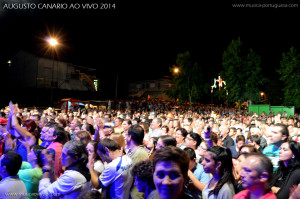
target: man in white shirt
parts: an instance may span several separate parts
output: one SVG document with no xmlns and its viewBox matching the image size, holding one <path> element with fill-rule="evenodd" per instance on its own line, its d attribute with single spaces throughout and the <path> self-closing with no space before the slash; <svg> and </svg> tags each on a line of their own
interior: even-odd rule
<svg viewBox="0 0 300 199">
<path fill-rule="evenodd" d="M 0 174 L 2 179 L 0 182 L 0 198 L 3 199 L 26 199 L 27 197 L 27 192 L 26 187 L 23 181 L 19 179 L 18 175 L 17 174 L 21 166 L 22 162 L 22 156 L 17 153 L 10 151 L 1 156 L 0 161 Z"/>
<path fill-rule="evenodd" d="M 130 169 L 133 164 L 131 159 L 126 155 L 122 156 L 123 152 L 115 141 L 108 138 L 104 138 L 98 145 L 98 149 L 97 151 L 102 160 L 108 163 L 100 177 L 98 177 L 94 170 L 94 163 L 90 159 L 89 165 L 91 176 L 91 180 L 94 187 L 98 189 L 101 187 L 103 191 L 102 191 L 106 198 L 107 199 L 128 199 L 131 186 L 133 181 L 133 177 L 130 173 Z"/>
<path fill-rule="evenodd" d="M 151 126 L 152 132 L 148 135 L 151 137 L 160 137 L 162 134 L 161 125 L 162 127 L 162 120 L 159 118 L 154 118 L 151 123 L 150 128 Z"/>
</svg>

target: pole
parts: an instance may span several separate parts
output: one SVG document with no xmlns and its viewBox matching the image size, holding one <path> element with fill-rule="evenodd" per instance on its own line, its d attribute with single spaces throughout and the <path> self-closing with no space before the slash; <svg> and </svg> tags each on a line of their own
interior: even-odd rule
<svg viewBox="0 0 300 199">
<path fill-rule="evenodd" d="M 118 74 L 117 72 L 116 83 L 116 97 L 115 98 L 117 99 L 118 85 Z"/>
<path fill-rule="evenodd" d="M 53 58 L 52 71 L 52 75 L 51 80 L 52 78 L 51 83 L 51 107 L 53 104 L 53 85 L 54 81 L 53 83 L 54 77 L 53 79 L 54 71 L 54 56 Z"/>
</svg>

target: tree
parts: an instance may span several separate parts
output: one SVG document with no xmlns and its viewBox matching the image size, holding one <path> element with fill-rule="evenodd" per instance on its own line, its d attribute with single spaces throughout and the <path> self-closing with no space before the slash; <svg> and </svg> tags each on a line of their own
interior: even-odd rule
<svg viewBox="0 0 300 199">
<path fill-rule="evenodd" d="M 283 89 L 284 95 L 284 104 L 287 105 L 293 105 L 297 108 L 300 108 L 300 54 L 297 54 L 297 50 L 292 47 L 289 52 L 285 53 L 284 52 L 282 56 L 282 60 L 280 63 L 280 68 L 277 72 L 281 75 L 280 80 L 282 80 L 283 81 L 285 85 Z"/>
<path fill-rule="evenodd" d="M 174 86 L 170 89 L 166 91 L 166 94 L 170 97 L 176 99 L 178 98 L 180 103 L 184 102 L 189 101 L 190 105 L 190 109 L 192 104 L 192 103 L 200 100 L 201 96 L 208 91 L 209 91 L 209 87 L 208 84 L 204 84 L 203 81 L 203 77 L 201 72 L 201 68 L 197 63 L 193 63 L 189 52 L 185 52 L 185 53 L 177 55 L 176 63 L 176 67 L 179 67 L 179 72 L 175 73 L 174 72 L 174 67 L 170 68 L 170 70 L 173 75 Z"/>
<path fill-rule="evenodd" d="M 260 101 L 260 91 L 259 86 L 263 84 L 265 80 L 262 75 L 260 66 L 261 60 L 260 56 L 255 53 L 251 48 L 248 53 L 245 53 L 242 48 L 242 43 L 238 37 L 238 40 L 232 40 L 227 49 L 223 54 L 223 63 L 222 63 L 224 70 L 221 74 L 222 78 L 226 81 L 227 85 L 226 87 L 228 91 L 227 100 L 230 102 L 239 102 L 239 106 L 243 101 L 250 100 L 256 102 Z"/>
</svg>

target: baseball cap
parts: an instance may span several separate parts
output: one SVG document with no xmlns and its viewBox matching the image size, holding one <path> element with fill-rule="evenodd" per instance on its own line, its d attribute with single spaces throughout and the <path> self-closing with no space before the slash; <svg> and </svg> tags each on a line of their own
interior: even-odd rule
<svg viewBox="0 0 300 199">
<path fill-rule="evenodd" d="M 0 120 L 0 124 L 3 125 L 7 125 L 8 120 L 6 118 L 2 118 L 1 116 Z"/>
</svg>

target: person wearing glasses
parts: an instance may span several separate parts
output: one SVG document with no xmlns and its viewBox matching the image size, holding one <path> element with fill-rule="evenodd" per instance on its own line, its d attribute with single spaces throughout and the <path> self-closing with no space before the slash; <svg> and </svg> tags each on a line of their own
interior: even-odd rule
<svg viewBox="0 0 300 199">
<path fill-rule="evenodd" d="M 175 137 L 177 143 L 177 147 L 181 148 L 182 149 L 186 148 L 185 147 L 185 139 L 188 133 L 187 133 L 186 129 L 183 128 L 179 128 L 176 130 Z"/>
</svg>

